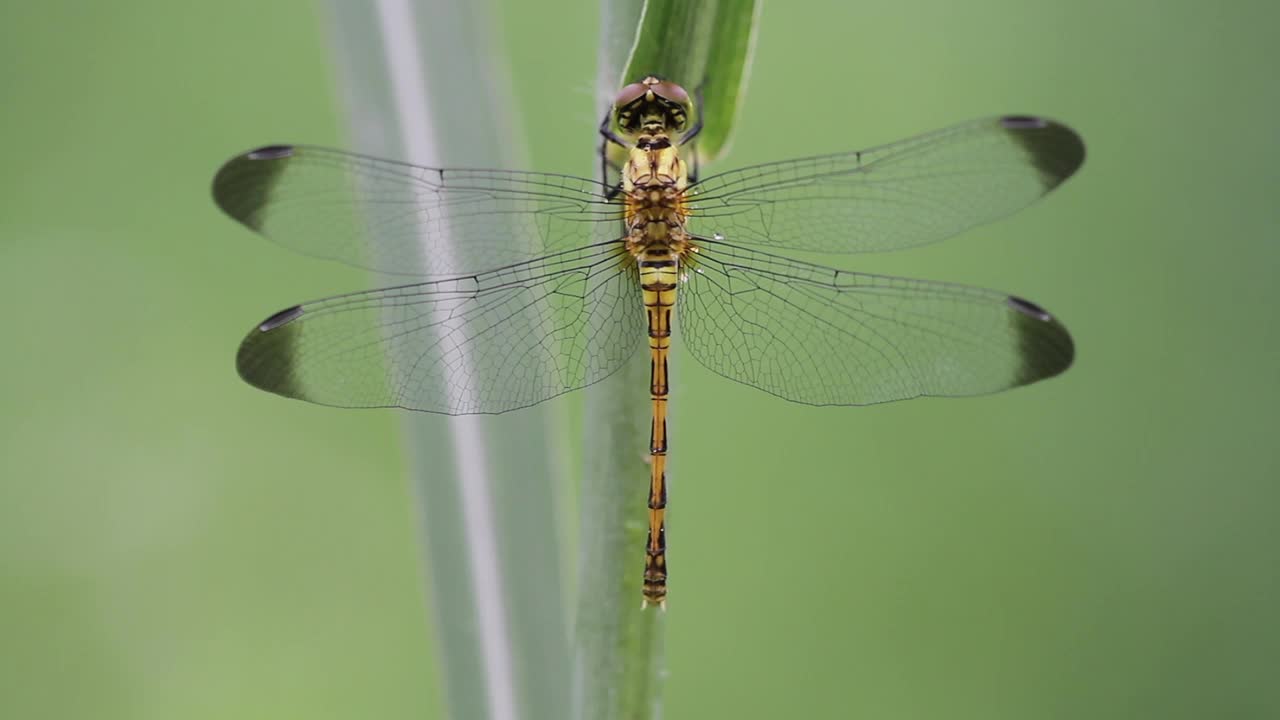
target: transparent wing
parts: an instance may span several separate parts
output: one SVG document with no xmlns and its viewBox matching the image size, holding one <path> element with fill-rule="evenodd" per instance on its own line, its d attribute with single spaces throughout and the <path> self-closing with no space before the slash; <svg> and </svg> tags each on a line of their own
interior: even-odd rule
<svg viewBox="0 0 1280 720">
<path fill-rule="evenodd" d="M 525 407 L 602 379 L 644 348 L 645 318 L 634 266 L 622 263 L 620 242 L 567 251 L 491 272 L 340 296 L 296 306 L 275 314 L 250 331 L 238 350 L 237 370 L 247 382 L 266 391 L 322 404 L 349 407 L 397 407 L 449 414 L 496 413 Z"/>
<path fill-rule="evenodd" d="M 232 218 L 275 241 L 301 253 L 392 274 L 415 275 L 452 275 L 527 261 L 549 252 L 592 244 L 619 236 L 622 206 L 605 198 L 606 187 L 587 179 L 551 174 L 481 170 L 428 168 L 319 147 L 303 146 L 268 146 L 229 159 L 214 178 L 213 194 L 217 204 Z"/>
<path fill-rule="evenodd" d="M 692 187 L 690 229 L 698 234 L 738 243 L 832 253 L 887 251 L 939 241 L 977 225 L 999 219 L 1021 209 L 1071 176 L 1084 161 L 1084 143 L 1072 129 L 1050 120 L 1030 117 L 1002 117 L 975 121 L 870 150 L 821 156 L 754 166 L 706 178 Z"/>
<path fill-rule="evenodd" d="M 1040 307 L 1020 298 L 968 286 L 846 272 L 703 239 L 677 301 L 681 338 L 695 358 L 716 373 L 792 401 L 816 405 L 862 405 L 923 396 L 959 396 L 989 393 L 1037 381 L 1063 372 L 1073 361 L 1073 343 L 1065 328 Z"/>
</svg>

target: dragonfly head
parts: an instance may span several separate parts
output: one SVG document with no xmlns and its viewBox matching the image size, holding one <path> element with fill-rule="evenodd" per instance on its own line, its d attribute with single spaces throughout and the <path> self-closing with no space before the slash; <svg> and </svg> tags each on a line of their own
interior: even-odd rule
<svg viewBox="0 0 1280 720">
<path fill-rule="evenodd" d="M 676 84 L 651 75 L 638 82 L 627 85 L 616 96 L 613 105 L 613 120 L 619 132 L 631 138 L 681 133 L 688 127 L 692 104 L 689 94 Z"/>
</svg>

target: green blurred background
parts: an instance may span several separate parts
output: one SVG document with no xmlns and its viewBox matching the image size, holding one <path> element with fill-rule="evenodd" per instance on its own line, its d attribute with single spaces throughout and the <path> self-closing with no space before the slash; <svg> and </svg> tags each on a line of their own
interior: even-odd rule
<svg viewBox="0 0 1280 720">
<path fill-rule="evenodd" d="M 1082 173 L 1037 207 L 958 240 L 908 253 L 837 260 L 845 267 L 978 284 L 1020 293 L 1056 311 L 1077 338 L 1078 364 L 1062 378 L 999 396 L 835 410 L 795 406 L 717 378 L 683 355 L 674 384 L 674 600 L 669 616 L 667 718 L 1266 718 L 1280 716 L 1280 453 L 1276 448 L 1280 347 L 1274 279 L 1280 269 L 1275 9 L 1270 3 L 900 2 L 767 4 L 744 111 L 723 167 L 876 144 L 980 115 L 1044 113 L 1077 127 L 1090 149 Z M 227 155 L 270 141 L 345 144 L 323 11 L 311 2 L 132 3 L 8 3 L 0 11 L 0 140 L 0 290 L 6 327 L 0 379 L 0 718 L 435 718 L 442 704 L 396 412 L 342 412 L 267 396 L 239 382 L 231 358 L 243 331 L 266 313 L 302 299 L 365 286 L 364 273 L 289 255 L 219 215 L 207 194 L 212 173 Z M 496 17 L 537 169 L 589 173 L 598 11 L 594 3 L 505 1 Z"/>
</svg>

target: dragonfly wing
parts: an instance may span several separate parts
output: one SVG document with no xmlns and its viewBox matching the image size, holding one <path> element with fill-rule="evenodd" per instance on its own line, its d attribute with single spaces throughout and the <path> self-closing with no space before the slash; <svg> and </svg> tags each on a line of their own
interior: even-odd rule
<svg viewBox="0 0 1280 720">
<path fill-rule="evenodd" d="M 569 251 L 490 272 L 339 296 L 300 305 L 275 314 L 251 330 L 239 348 L 236 368 L 247 382 L 269 392 L 322 404 L 347 407 L 397 407 L 449 414 L 498 413 L 528 406 L 604 378 L 643 348 L 645 320 L 633 267 L 620 262 L 621 244 L 614 242 Z"/>
<path fill-rule="evenodd" d="M 707 237 L 718 235 L 731 242 L 830 253 L 886 251 L 937 242 L 972 227 L 1002 218 L 1028 205 L 1072 175 L 1084 161 L 1084 143 L 1072 129 L 1050 120 L 1030 117 L 1004 117 L 979 120 L 870 150 L 798 159 L 735 170 L 702 180 L 691 190 L 691 229 Z"/>
<path fill-rule="evenodd" d="M 562 175 L 484 170 L 456 170 L 428 168 L 319 147 L 283 145 L 260 148 L 232 158 L 216 174 L 213 185 L 214 200 L 232 218 L 275 241 L 301 253 L 392 274 L 421 276 L 457 274 L 531 260 L 548 252 L 589 245 L 616 237 L 623 208 L 606 198 L 606 187 L 591 180 Z"/>
<path fill-rule="evenodd" d="M 922 396 L 963 396 L 989 393 L 1034 382 L 1063 372 L 1073 361 L 1073 343 L 1065 328 L 1047 312 L 1028 301 L 993 291 L 965 286 L 841 271 L 704 239 L 688 270 L 688 280 L 677 304 L 683 341 L 695 358 L 714 372 L 789 400 L 814 405 L 863 405 Z"/>
</svg>

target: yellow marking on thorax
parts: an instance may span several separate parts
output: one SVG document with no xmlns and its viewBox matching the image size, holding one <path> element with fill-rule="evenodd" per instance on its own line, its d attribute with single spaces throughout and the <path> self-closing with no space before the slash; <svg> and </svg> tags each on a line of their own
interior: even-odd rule
<svg viewBox="0 0 1280 720">
<path fill-rule="evenodd" d="M 688 169 L 674 146 L 644 147 L 638 145 L 629 150 L 629 157 L 622 174 L 622 186 L 626 202 L 625 220 L 628 229 L 627 248 L 638 260 L 646 250 L 651 251 L 657 246 L 667 246 L 679 255 L 683 253 L 687 238 L 685 227 L 687 211 L 684 195 L 688 185 Z"/>
</svg>

